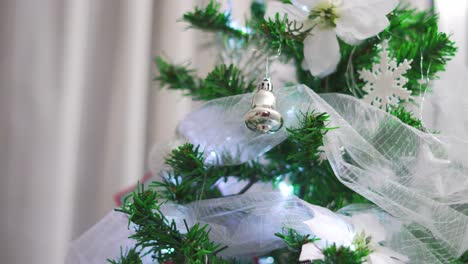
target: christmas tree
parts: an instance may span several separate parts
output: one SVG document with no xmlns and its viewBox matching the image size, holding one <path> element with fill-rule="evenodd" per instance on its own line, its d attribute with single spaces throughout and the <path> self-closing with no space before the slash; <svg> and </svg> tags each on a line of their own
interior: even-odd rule
<svg viewBox="0 0 468 264">
<path fill-rule="evenodd" d="M 430 81 L 436 79 L 457 49 L 447 34 L 438 31 L 437 16 L 432 10 L 418 11 L 392 0 L 353 1 L 349 0 L 284 1 L 252 1 L 251 16 L 243 27 L 236 26 L 230 15 L 215 1 L 184 14 L 181 23 L 187 23 L 192 29 L 215 33 L 220 52 L 219 64 L 204 77 L 199 77 L 191 66 L 172 64 L 169 58 L 157 57 L 155 61 L 158 71 L 155 78 L 164 89 L 181 90 L 188 96 L 207 103 L 187 117 L 179 126 L 179 133 L 185 142 L 169 152 L 159 173 L 161 180 L 141 185 L 126 197 L 118 211 L 128 216 L 132 247 L 122 247 L 120 257 L 107 260 L 111 263 L 254 263 L 458 263 L 466 263 L 465 244 L 467 205 L 460 202 L 446 207 L 435 205 L 445 197 L 428 201 L 429 195 L 423 182 L 435 180 L 426 177 L 432 173 L 467 173 L 462 163 L 444 163 L 448 155 L 434 138 L 438 133 L 425 125 L 411 110 L 418 106 L 418 97 L 430 90 Z M 270 80 L 269 64 L 283 64 L 293 68 L 296 75 L 277 83 Z M 256 192 L 251 189 L 261 184 L 289 190 L 292 194 L 283 196 L 274 192 Z M 381 238 L 370 226 L 384 228 L 399 226 L 394 236 Z M 419 207 L 436 208 L 442 218 L 426 219 Z M 221 184 L 229 180 L 243 183 L 235 192 L 223 190 Z M 457 231 L 461 238 L 455 239 Z"/>
</svg>

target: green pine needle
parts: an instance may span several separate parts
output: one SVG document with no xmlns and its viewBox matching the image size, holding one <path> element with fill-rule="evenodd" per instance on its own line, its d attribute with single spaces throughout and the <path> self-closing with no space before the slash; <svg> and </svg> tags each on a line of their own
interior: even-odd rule
<svg viewBox="0 0 468 264">
<path fill-rule="evenodd" d="M 453 264 L 467 264 L 468 262 L 468 251 L 464 251 L 466 252 L 455 261 L 454 260 Z"/>
<path fill-rule="evenodd" d="M 281 17 L 277 14 L 273 19 L 269 18 L 266 20 L 262 19 L 257 21 L 252 21 L 251 25 L 256 34 L 256 39 L 261 46 L 266 49 L 275 54 L 279 52 L 288 59 L 299 59 L 303 57 L 303 42 L 305 38 L 309 33 L 311 29 L 305 30 L 302 24 L 289 20 L 287 16 Z"/>
<path fill-rule="evenodd" d="M 454 42 L 450 40 L 448 35 L 438 31 L 438 15 L 431 11 L 419 11 L 406 7 L 395 10 L 390 19 L 391 23 L 389 28 L 381 34 L 381 38 L 389 38 L 390 50 L 392 55 L 400 62 L 405 59 L 414 61 L 411 64 L 412 68 L 408 72 L 406 76 L 409 80 L 406 87 L 413 92 L 413 95 L 417 95 L 421 92 L 424 92 L 427 88 L 427 84 L 421 84 L 420 80 L 430 79 L 437 79 L 438 73 L 444 71 L 447 63 L 455 54 L 457 50 Z"/>
<path fill-rule="evenodd" d="M 166 159 L 166 164 L 170 166 L 171 170 L 162 175 L 163 180 L 161 181 L 153 182 L 150 186 L 159 190 L 161 194 L 165 199 L 179 203 L 185 203 L 192 202 L 197 200 L 220 197 L 221 193 L 214 185 L 222 176 L 208 175 L 208 170 L 204 162 L 203 152 L 199 150 L 199 146 L 187 143 L 172 151 Z"/>
<path fill-rule="evenodd" d="M 171 64 L 161 57 L 159 56 L 155 58 L 155 63 L 159 71 L 159 75 L 153 79 L 159 81 L 162 87 L 167 87 L 174 90 L 186 90 L 188 95 L 192 95 L 196 92 L 199 87 L 199 81 L 194 75 L 194 70 L 188 68 L 187 66 Z"/>
<path fill-rule="evenodd" d="M 314 260 L 307 263 L 322 264 L 360 264 L 366 261 L 367 258 L 371 252 L 369 246 L 371 239 L 363 233 L 357 235 L 354 239 L 352 244 L 353 248 L 345 246 L 341 246 L 339 247 L 333 244 L 321 250 L 324 256 L 324 260 Z M 310 237 L 310 235 L 302 235 L 295 230 L 290 228 L 284 228 L 281 233 L 276 233 L 275 235 L 283 240 L 286 244 L 288 251 L 279 255 L 280 263 L 297 263 L 301 254 L 302 248 L 305 244 L 313 243 L 321 239 L 314 237 Z"/>
<path fill-rule="evenodd" d="M 112 263 L 139 263 L 131 261 L 138 261 L 139 257 L 149 254 L 160 263 L 165 263 L 167 260 L 175 263 L 206 263 L 206 260 L 214 261 L 212 263 L 229 263 L 216 255 L 225 248 L 209 239 L 209 229 L 207 225 L 196 224 L 190 228 L 185 223 L 185 232 L 179 232 L 184 227 L 177 227 L 175 222 L 167 219 L 160 210 L 162 204 L 160 195 L 155 190 L 146 190 L 141 186 L 126 198 L 121 208 L 115 210 L 126 214 L 129 218 L 129 223 L 135 224 L 135 233 L 128 238 L 136 240 L 135 247 L 125 257 L 121 257 L 119 261 L 109 261 Z"/>
<path fill-rule="evenodd" d="M 228 66 L 221 64 L 223 65 L 216 66 L 213 71 L 208 74 L 195 97 L 197 99 L 204 100 L 208 100 L 251 92 L 255 89 L 255 85 L 254 81 L 247 82 L 242 75 L 241 71 L 232 64 Z"/>
<path fill-rule="evenodd" d="M 310 235 L 303 235 L 299 233 L 295 230 L 291 228 L 283 228 L 282 232 L 280 233 L 275 233 L 275 236 L 281 238 L 292 251 L 300 253 L 301 250 L 303 245 L 310 243 L 312 243 L 319 240 L 319 239 L 314 237 L 310 237 Z"/>
<path fill-rule="evenodd" d="M 263 19 L 266 12 L 266 6 L 264 2 L 263 1 L 254 0 L 251 4 L 250 9 L 253 19 L 258 20 L 259 20 Z"/>
<path fill-rule="evenodd" d="M 323 249 L 322 252 L 324 255 L 324 260 L 315 260 L 311 262 L 314 264 L 334 264 L 338 263 L 343 264 L 360 264 L 366 261 L 368 256 L 372 252 L 369 247 L 370 242 L 372 238 L 365 236 L 364 232 L 355 236 L 352 245 L 353 248 L 346 246 L 338 246 L 334 243 L 330 246 Z"/>
<path fill-rule="evenodd" d="M 314 242 L 319 240 L 318 238 L 312 237 L 309 235 L 303 235 L 299 233 L 295 230 L 291 228 L 285 228 L 280 232 L 275 234 L 275 236 L 279 237 L 285 242 L 287 250 L 286 254 L 282 254 L 283 256 L 278 256 L 279 263 L 298 263 L 298 262 L 303 245 Z"/>
<path fill-rule="evenodd" d="M 286 159 L 290 161 L 306 161 L 318 163 L 320 154 L 322 151 L 320 149 L 323 145 L 323 136 L 329 131 L 336 128 L 327 127 L 329 120 L 329 116 L 325 113 L 317 113 L 312 112 L 310 113 L 303 113 L 300 118 L 302 122 L 298 128 L 287 128 L 289 135 L 288 140 L 291 140 L 297 146 L 297 151 L 291 153 Z"/>
<path fill-rule="evenodd" d="M 306 201 L 314 204 L 326 207 L 332 210 L 336 210 L 348 204 L 355 203 L 368 203 L 370 202 L 341 183 L 335 175 L 328 161 L 320 161 L 320 155 L 322 151 L 323 141 L 323 136 L 331 130 L 336 128 L 328 127 L 329 116 L 325 113 L 319 113 L 311 112 L 300 115 L 301 125 L 296 128 L 288 128 L 289 135 L 287 139 L 265 154 L 271 165 L 270 175 L 281 176 L 270 180 L 282 181 L 287 175 L 294 188 L 294 194 Z"/>
<path fill-rule="evenodd" d="M 171 64 L 161 57 L 157 57 L 155 63 L 159 70 L 159 76 L 154 79 L 160 81 L 161 87 L 165 87 L 172 90 L 181 90 L 186 92 L 186 95 L 190 96 L 197 100 L 208 100 L 251 92 L 256 88 L 253 80 L 247 81 L 242 71 L 233 65 L 226 65 L 222 64 L 217 66 L 207 75 L 205 79 L 200 79 L 194 76 L 194 71 L 186 66 Z"/>
<path fill-rule="evenodd" d="M 316 260 L 311 263 L 316 264 L 338 264 L 336 263 L 345 264 L 360 264 L 365 262 L 365 258 L 370 253 L 352 250 L 350 247 L 341 246 L 337 248 L 336 244 L 332 244 L 330 247 L 323 249 L 323 253 L 325 257 L 324 260 Z"/>
<path fill-rule="evenodd" d="M 239 194 L 245 193 L 255 182 L 271 180 L 271 173 L 264 165 L 254 160 L 246 163 L 235 165 L 219 165 L 205 164 L 203 154 L 199 147 L 192 144 L 187 143 L 173 150 L 166 159 L 166 164 L 169 165 L 170 169 L 162 173 L 162 180 L 151 183 L 150 186 L 156 188 L 164 199 L 183 204 L 203 199 L 223 197 L 216 184 L 222 180 L 226 181 L 228 176 L 236 177 L 239 180 L 248 180 L 247 185 L 241 190 Z"/>
<path fill-rule="evenodd" d="M 183 20 L 190 23 L 191 27 L 207 31 L 216 32 L 220 32 L 227 35 L 238 38 L 244 38 L 248 35 L 242 31 L 231 26 L 231 22 L 230 15 L 227 13 L 220 12 L 220 4 L 215 1 L 210 1 L 208 5 L 204 8 L 196 7 L 194 11 L 183 14 Z"/>
<path fill-rule="evenodd" d="M 173 150 L 166 159 L 166 164 L 171 166 L 175 175 L 182 175 L 186 177 L 194 176 L 197 177 L 203 174 L 204 168 L 204 161 L 203 152 L 199 150 L 199 146 L 195 146 L 189 143 L 187 143 Z"/>
<path fill-rule="evenodd" d="M 422 131 L 425 131 L 422 121 L 417 118 L 413 116 L 413 113 L 408 111 L 405 107 L 401 106 L 397 106 L 399 107 L 393 107 L 388 109 L 387 112 L 396 117 L 401 121 L 406 124 L 415 128 Z"/>
<path fill-rule="evenodd" d="M 437 78 L 439 72 L 444 71 L 447 63 L 454 55 L 457 49 L 447 34 L 438 32 L 438 17 L 431 11 L 417 11 L 406 6 L 401 6 L 388 15 L 391 25 L 377 36 L 370 38 L 355 46 L 348 45 L 340 40 L 341 60 L 337 67 L 336 72 L 320 80 L 301 68 L 304 59 L 303 50 L 303 42 L 306 36 L 314 32 L 309 29 L 304 29 L 302 24 L 289 20 L 287 16 L 281 18 L 278 14 L 273 18 L 263 19 L 265 7 L 263 3 L 254 1 L 251 6 L 253 18 L 246 23 L 248 28 L 247 33 L 240 34 L 231 32 L 237 30 L 230 27 L 230 17 L 220 12 L 218 5 L 211 1 L 205 9 L 198 8 L 193 12 L 185 14 L 191 19 L 184 19 L 193 27 L 208 31 L 217 32 L 223 35 L 230 36 L 242 35 L 242 42 L 246 41 L 254 44 L 261 50 L 271 54 L 276 54 L 281 50 L 282 57 L 294 61 L 299 82 L 307 85 L 317 92 L 338 92 L 352 94 L 356 96 L 363 96 L 364 92 L 354 91 L 354 85 L 361 89 L 364 83 L 356 77 L 358 70 L 370 68 L 373 62 L 378 60 L 378 50 L 375 46 L 383 39 L 389 39 L 391 54 L 400 62 L 405 59 L 412 60 L 411 68 L 406 75 L 409 79 L 406 88 L 416 95 L 427 90 L 427 84 L 421 83 L 421 79 L 428 80 Z M 291 1 L 282 1 L 289 4 Z"/>
<path fill-rule="evenodd" d="M 118 260 L 117 261 L 115 260 L 108 259 L 107 261 L 111 264 L 143 264 L 142 259 L 141 261 L 140 256 L 139 254 L 135 248 L 131 248 L 126 254 L 123 254 L 122 249 L 121 250 L 120 256 Z"/>
</svg>

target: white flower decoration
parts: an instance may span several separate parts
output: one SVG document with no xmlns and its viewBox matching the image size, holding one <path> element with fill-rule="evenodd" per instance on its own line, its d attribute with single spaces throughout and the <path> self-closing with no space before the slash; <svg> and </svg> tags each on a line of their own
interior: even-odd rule
<svg viewBox="0 0 468 264">
<path fill-rule="evenodd" d="M 327 76 L 335 71 L 341 57 L 337 36 L 345 42 L 351 45 L 358 45 L 361 41 L 376 35 L 385 29 L 389 25 L 389 21 L 386 15 L 394 10 L 398 4 L 398 0 L 291 0 L 292 4 L 284 4 L 280 2 L 270 2 L 267 7 L 265 17 L 274 18 L 277 12 L 282 18 L 286 13 L 289 19 L 303 24 L 305 30 L 312 28 L 309 35 L 304 39 L 304 59 L 303 66 L 310 71 L 312 75 L 319 77 Z"/>
<path fill-rule="evenodd" d="M 342 215 L 338 215 L 325 208 L 308 204 L 316 213 L 312 219 L 304 222 L 310 229 L 313 234 L 321 240 L 304 245 L 301 252 L 300 261 L 311 261 L 324 258 L 321 250 L 335 243 L 337 247 L 344 246 L 353 248 L 353 245 L 356 239 L 362 239 L 362 233 L 371 238 L 369 246 L 371 253 L 368 257 L 366 263 L 371 264 L 397 264 L 406 263 L 409 261 L 408 257 L 396 252 L 389 248 L 379 244 L 386 239 L 386 232 L 384 228 L 380 223 L 378 218 L 374 214 L 368 213 L 357 214 L 350 217 Z"/>
</svg>

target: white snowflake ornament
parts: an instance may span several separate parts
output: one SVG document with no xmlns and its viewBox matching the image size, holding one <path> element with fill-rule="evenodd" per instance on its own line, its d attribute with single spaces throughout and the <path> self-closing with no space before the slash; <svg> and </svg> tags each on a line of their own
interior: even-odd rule
<svg viewBox="0 0 468 264">
<path fill-rule="evenodd" d="M 384 110 L 390 105 L 396 106 L 402 100 L 407 100 L 411 98 L 411 92 L 404 87 L 408 80 L 407 78 L 403 76 L 411 67 L 410 65 L 412 61 L 405 60 L 401 63 L 397 65 L 397 61 L 389 56 L 388 45 L 388 41 L 384 41 L 381 47 L 382 50 L 379 54 L 381 59 L 379 64 L 375 63 L 372 66 L 372 70 L 362 69 L 359 73 L 359 78 L 367 83 L 361 88 L 367 93 L 363 98 L 364 101 Z"/>
</svg>

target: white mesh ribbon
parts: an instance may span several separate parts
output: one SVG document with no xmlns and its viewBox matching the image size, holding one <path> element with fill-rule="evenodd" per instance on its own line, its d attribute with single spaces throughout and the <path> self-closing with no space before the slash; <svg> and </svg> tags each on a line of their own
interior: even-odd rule
<svg viewBox="0 0 468 264">
<path fill-rule="evenodd" d="M 263 192 L 261 193 L 251 193 L 238 196 L 233 196 L 215 199 L 203 200 L 186 205 L 191 213 L 190 223 L 194 223 L 209 224 L 211 229 L 210 234 L 211 239 L 223 245 L 229 246 L 226 250 L 222 251 L 220 255 L 227 256 L 245 257 L 248 256 L 258 256 L 284 246 L 283 242 L 273 234 L 280 232 L 283 227 L 291 227 L 302 233 L 311 232 L 303 222 L 314 217 L 314 211 L 310 208 L 304 205 L 303 201 L 294 196 L 287 196 L 283 195 L 279 192 Z"/>
<path fill-rule="evenodd" d="M 82 235 L 72 243 L 68 251 L 66 259 L 66 264 L 92 264 L 105 263 L 108 258 L 117 258 L 120 254 L 121 250 L 124 253 L 136 243 L 128 238 L 132 233 L 127 227 L 128 225 L 128 220 L 123 214 L 113 211 L 108 214 L 94 226 Z"/>
<path fill-rule="evenodd" d="M 334 213 L 325 208 L 309 204 L 293 196 L 286 196 L 278 192 L 261 192 L 208 200 L 203 200 L 184 205 L 165 203 L 161 209 L 168 218 L 174 221 L 181 232 L 185 232 L 184 219 L 190 227 L 195 223 L 206 224 L 210 225 L 210 239 L 229 247 L 220 254 L 225 257 L 233 257 L 251 263 L 253 256 L 261 255 L 285 246 L 282 240 L 274 235 L 285 227 L 292 228 L 302 234 L 310 234 L 321 238 L 316 244 L 321 248 L 336 243 L 340 245 L 350 246 L 354 236 L 362 231 L 367 235 L 372 237 L 372 258 L 390 258 L 390 262 L 368 262 L 372 263 L 403 263 L 390 257 L 397 257 L 401 259 L 411 259 L 413 263 L 441 263 L 425 244 L 414 237 L 401 222 L 376 207 L 365 205 L 349 206 L 340 210 L 340 214 Z M 134 245 L 134 241 L 127 238 L 133 233 L 127 229 L 127 219 L 120 213 L 112 212 L 73 243 L 68 255 L 67 264 L 95 264 L 102 263 L 106 259 L 112 259 L 117 260 L 121 252 L 125 253 Z M 144 264 L 156 263 L 148 254 L 143 260 Z"/>
<path fill-rule="evenodd" d="M 308 204 L 292 195 L 284 195 L 280 192 L 260 192 L 215 199 L 203 200 L 183 205 L 167 203 L 161 206 L 161 210 L 167 218 L 174 221 L 181 232 L 185 232 L 184 219 L 190 227 L 196 223 L 210 225 L 210 239 L 228 247 L 220 253 L 225 257 L 233 257 L 251 263 L 253 256 L 258 256 L 285 246 L 284 242 L 273 234 L 281 231 L 285 227 L 292 228 L 302 234 L 315 234 L 310 230 L 320 230 L 320 235 L 324 237 L 319 243 L 322 247 L 328 244 L 348 240 L 354 236 L 354 227 L 349 217 L 334 213 L 325 208 Z M 127 229 L 127 219 L 120 213 L 112 212 L 91 229 L 74 242 L 68 255 L 67 263 L 78 264 L 93 264 L 102 263 L 106 259 L 118 259 L 121 250 L 125 253 L 134 245 L 134 241 L 127 238 L 133 233 Z M 388 222 L 381 226 L 388 231 L 384 236 L 390 238 L 401 228 L 394 228 L 402 225 L 396 221 Z M 155 263 L 148 254 L 142 262 L 146 264 Z M 354 215 L 355 211 L 347 210 L 347 215 Z M 379 219 L 386 215 L 379 211 Z M 315 223 L 310 221 L 316 219 Z"/>
<path fill-rule="evenodd" d="M 206 224 L 210 225 L 210 238 L 224 246 L 229 246 L 226 250 L 222 251 L 222 255 L 227 257 L 232 256 L 247 258 L 271 251 L 285 246 L 281 240 L 273 234 L 281 231 L 284 226 L 293 228 L 302 233 L 309 233 L 310 229 L 303 222 L 314 217 L 315 211 L 301 200 L 294 196 L 285 196 L 278 192 L 263 192 L 261 193 L 253 193 L 216 199 L 204 200 L 184 205 L 179 205 L 167 203 L 161 206 L 161 210 L 165 216 L 174 221 L 181 232 L 185 232 L 184 219 L 190 227 L 195 223 Z M 74 242 L 68 255 L 67 263 L 80 264 L 104 263 L 105 258 L 117 259 L 120 254 L 120 247 L 124 253 L 135 244 L 134 242 L 126 238 L 133 233 L 127 229 L 127 219 L 120 213 L 112 212 L 91 229 Z M 317 212 L 321 214 L 334 214 L 323 207 L 324 213 L 319 210 Z M 150 255 L 145 258 L 144 263 L 152 263 Z"/>
<path fill-rule="evenodd" d="M 340 212 L 347 215 L 370 214 L 378 218 L 385 231 L 380 244 L 409 258 L 409 263 L 448 263 L 450 259 L 463 253 L 468 247 L 468 152 L 468 143 L 463 141 L 435 136 L 409 127 L 385 112 L 366 104 L 351 96 L 335 94 L 318 95 L 304 85 L 277 89 L 278 109 L 283 115 L 286 127 L 297 127 L 299 113 L 310 111 L 325 112 L 330 115 L 330 126 L 339 128 L 328 132 L 323 140 L 325 153 L 336 175 L 344 184 L 373 202 L 384 210 L 359 206 L 344 207 Z M 308 205 L 293 196 L 285 197 L 278 193 L 253 193 L 245 195 L 202 201 L 183 206 L 166 205 L 164 209 L 165 214 L 180 223 L 185 218 L 191 225 L 197 222 L 210 224 L 212 239 L 229 247 L 223 254 L 227 256 L 246 256 L 264 253 L 284 245 L 273 235 L 284 226 L 292 227 L 303 233 L 313 233 L 304 225 L 304 221 L 322 215 L 341 223 L 345 217 L 316 206 Z M 208 102 L 198 110 L 190 114 L 179 126 L 179 134 L 192 143 L 201 145 L 209 162 L 227 164 L 237 164 L 256 158 L 284 140 L 288 136 L 284 129 L 273 135 L 260 135 L 246 129 L 242 117 L 249 109 L 252 93 L 219 99 Z M 106 232 L 112 232 L 106 226 L 106 221 L 112 221 L 116 217 L 113 213 L 72 245 L 76 256 L 84 252 L 99 254 L 89 249 L 89 245 L 97 245 L 93 240 L 103 241 Z M 121 246 L 129 242 L 120 240 L 107 243 L 105 248 L 115 248 L 113 252 L 99 252 L 100 256 L 107 255 L 112 259 Z M 344 225 L 350 225 L 350 231 L 352 226 L 348 220 Z M 112 237 L 121 238 L 114 233 Z M 85 263 L 103 263 L 99 262 L 80 262 Z"/>
<path fill-rule="evenodd" d="M 442 262 L 452 256 L 458 256 L 468 249 L 468 154 L 468 142 L 426 133 L 414 129 L 404 124 L 394 117 L 353 97 L 339 94 L 328 94 L 320 96 L 304 85 L 300 85 L 276 90 L 279 111 L 284 115 L 286 127 L 296 127 L 299 113 L 310 111 L 327 112 L 331 118 L 330 126 L 339 128 L 331 131 L 324 137 L 325 153 L 337 177 L 347 186 L 367 198 L 392 215 L 405 222 L 410 234 L 401 241 L 401 247 L 414 247 L 416 241 L 423 241 Z M 248 111 L 252 94 L 248 94 L 219 99 L 209 102 L 199 110 L 190 114 L 179 126 L 179 132 L 194 144 L 199 144 L 205 149 L 208 160 L 228 164 L 241 163 L 259 156 L 283 140 L 287 136 L 284 130 L 272 135 L 260 135 L 246 129 L 243 123 L 243 114 Z"/>
</svg>

